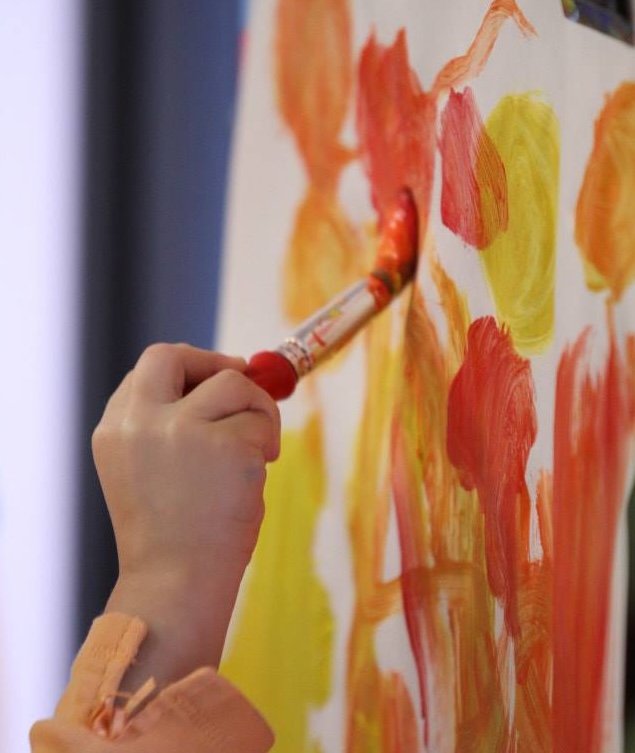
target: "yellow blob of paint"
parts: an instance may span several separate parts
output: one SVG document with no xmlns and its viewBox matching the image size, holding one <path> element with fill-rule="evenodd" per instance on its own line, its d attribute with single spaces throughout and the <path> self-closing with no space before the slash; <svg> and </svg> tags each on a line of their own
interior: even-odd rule
<svg viewBox="0 0 635 753">
<path fill-rule="evenodd" d="M 276 733 L 275 753 L 312 753 L 320 750 L 318 744 L 309 737 L 309 714 L 311 709 L 324 704 L 329 697 L 334 622 L 326 591 L 315 572 L 312 554 L 316 522 L 325 496 L 325 471 L 321 420 L 314 414 L 301 431 L 284 432 L 281 457 L 269 470 L 266 499 L 266 516 L 245 587 L 235 630 L 220 672 L 235 683 L 263 714 Z"/>
<path fill-rule="evenodd" d="M 595 125 L 594 145 L 586 170 L 576 209 L 576 222 L 575 237 L 583 258 L 587 285 L 593 291 L 609 289 L 617 301 L 635 278 L 635 213 L 632 208 L 635 197 L 635 82 L 622 83 L 608 99 Z"/>
<path fill-rule="evenodd" d="M 560 150 L 559 145 L 559 124 L 552 108 L 533 93 L 505 96 L 496 106 L 487 121 L 486 128 L 504 163 L 508 181 L 509 222 L 507 231 L 500 234 L 482 254 L 484 269 L 494 300 L 499 321 L 509 327 L 516 349 L 525 355 L 544 352 L 553 338 L 554 320 L 555 260 L 557 224 Z"/>
</svg>

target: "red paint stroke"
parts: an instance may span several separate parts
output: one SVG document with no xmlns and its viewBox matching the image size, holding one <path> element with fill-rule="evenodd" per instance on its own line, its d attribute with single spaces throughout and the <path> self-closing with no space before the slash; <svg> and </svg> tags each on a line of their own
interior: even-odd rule
<svg viewBox="0 0 635 753">
<path fill-rule="evenodd" d="M 611 607 L 612 577 L 617 531 L 625 495 L 634 407 L 633 385 L 629 371 L 619 354 L 609 308 L 609 352 L 603 371 L 593 374 L 589 366 L 590 330 L 586 330 L 562 356 L 557 374 L 554 438 L 554 507 L 553 511 L 554 557 L 554 663 L 553 718 L 554 750 L 596 753 L 602 750 L 602 719 Z"/>
<path fill-rule="evenodd" d="M 434 169 L 436 101 L 422 90 L 416 74 L 409 65 L 405 31 L 401 29 L 391 47 L 381 46 L 372 34 L 362 50 L 358 71 L 357 124 L 361 159 L 371 185 L 372 201 L 379 214 L 381 222 L 397 194 L 404 186 L 410 188 L 413 193 L 421 222 L 425 223 L 429 211 Z M 419 229 L 423 238 L 424 227 Z"/>
<path fill-rule="evenodd" d="M 467 88 L 461 93 L 452 90 L 441 118 L 441 133 L 439 144 L 442 160 L 442 180 L 441 213 L 443 223 L 468 244 L 479 249 L 486 248 L 508 224 L 508 203 L 506 174 L 503 162 L 494 144 L 485 129 L 472 90 Z"/>
<path fill-rule="evenodd" d="M 382 716 L 382 741 L 381 750 L 385 753 L 417 753 L 420 749 L 416 715 L 408 689 L 402 677 L 397 672 L 391 672 L 382 678 L 381 698 Z"/>
<path fill-rule="evenodd" d="M 432 93 L 437 96 L 453 88 L 457 88 L 480 75 L 486 65 L 502 26 L 509 19 L 513 19 L 523 35 L 529 37 L 536 35 L 536 30 L 524 15 L 515 0 L 493 0 L 472 43 L 466 53 L 449 61 L 438 74 L 432 88 Z"/>
<path fill-rule="evenodd" d="M 466 357 L 451 386 L 448 405 L 447 447 L 449 459 L 458 470 L 461 483 L 467 490 L 476 489 L 484 516 L 486 556 L 488 579 L 493 593 L 504 605 L 506 626 L 512 635 L 518 635 L 519 629 L 517 594 L 519 553 L 522 545 L 520 521 L 522 509 L 527 497 L 525 476 L 527 460 L 537 432 L 533 383 L 529 361 L 516 354 L 508 332 L 499 329 L 493 317 L 484 317 L 476 320 L 469 328 Z"/>
</svg>

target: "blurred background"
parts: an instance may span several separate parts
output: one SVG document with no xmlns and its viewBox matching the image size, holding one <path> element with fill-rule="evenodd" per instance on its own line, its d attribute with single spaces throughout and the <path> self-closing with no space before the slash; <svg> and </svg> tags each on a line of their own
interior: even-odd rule
<svg viewBox="0 0 635 753">
<path fill-rule="evenodd" d="M 0 341 L 3 351 L 0 377 L 0 753 L 26 753 L 28 729 L 35 718 L 49 715 L 66 681 L 71 661 L 93 618 L 100 613 L 116 576 L 116 559 L 111 531 L 90 457 L 90 436 L 108 397 L 146 345 L 154 341 L 186 341 L 206 348 L 213 343 L 228 169 L 246 3 L 233 0 L 0 0 Z M 635 589 L 631 578 L 627 679 L 627 728 L 635 716 L 635 684 L 632 679 Z"/>
</svg>

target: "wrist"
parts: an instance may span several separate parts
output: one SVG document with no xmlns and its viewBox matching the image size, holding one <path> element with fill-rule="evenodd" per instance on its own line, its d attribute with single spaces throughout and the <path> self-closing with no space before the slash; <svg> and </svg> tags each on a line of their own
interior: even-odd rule
<svg viewBox="0 0 635 753">
<path fill-rule="evenodd" d="M 165 568 L 150 570 L 122 571 L 105 608 L 106 613 L 119 612 L 142 619 L 148 627 L 148 636 L 139 653 L 137 660 L 124 679 L 122 690 L 134 690 L 152 675 L 160 685 L 180 679 L 201 666 L 219 667 L 227 630 L 242 577 L 244 567 L 231 566 L 208 569 L 201 578 L 199 570 L 194 575 L 187 567 L 180 570 Z"/>
</svg>

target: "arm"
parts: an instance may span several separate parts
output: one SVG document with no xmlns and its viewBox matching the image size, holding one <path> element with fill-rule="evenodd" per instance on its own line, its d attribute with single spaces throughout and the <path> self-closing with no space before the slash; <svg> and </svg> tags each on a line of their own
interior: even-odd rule
<svg viewBox="0 0 635 753">
<path fill-rule="evenodd" d="M 267 463 L 275 459 L 279 451 L 280 420 L 277 407 L 271 398 L 242 374 L 244 361 L 181 345 L 160 345 L 149 348 L 112 397 L 93 438 L 94 457 L 114 529 L 119 559 L 119 577 L 106 608 L 105 619 L 129 615 L 139 619 L 149 630 L 133 664 L 127 656 L 117 679 L 118 691 L 133 692 L 152 676 L 160 687 L 170 686 L 131 720 L 136 733 L 169 697 L 174 683 L 190 677 L 197 668 L 218 666 L 240 582 L 255 545 L 264 511 L 263 492 Z M 57 712 L 60 718 L 77 720 L 64 699 Z M 214 682 L 226 692 L 227 683 L 213 673 Z M 37 748 L 32 750 L 62 750 L 66 748 Z"/>
</svg>

